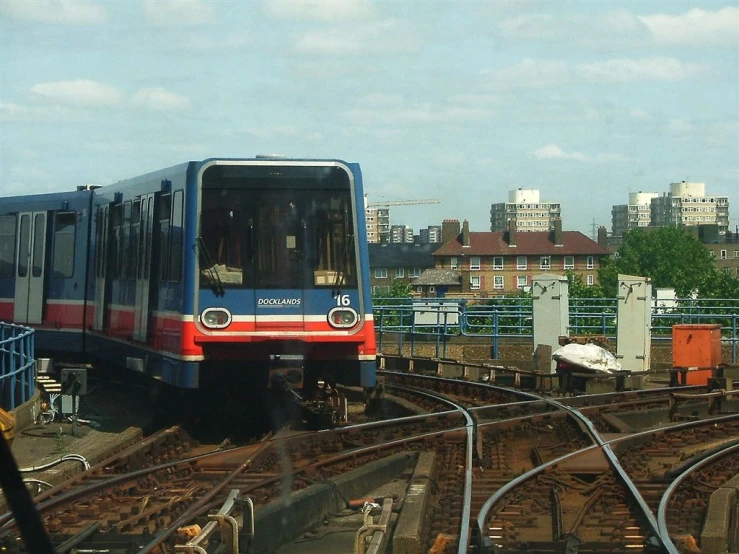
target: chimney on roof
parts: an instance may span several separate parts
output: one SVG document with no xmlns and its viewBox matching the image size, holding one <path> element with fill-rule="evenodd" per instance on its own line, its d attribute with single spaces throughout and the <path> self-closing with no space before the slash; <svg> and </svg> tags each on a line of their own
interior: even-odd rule
<svg viewBox="0 0 739 554">
<path fill-rule="evenodd" d="M 558 217 L 554 219 L 554 229 L 552 235 L 552 240 L 555 246 L 563 246 L 562 238 L 563 240 L 562 233 L 562 225 L 561 218 Z"/>
<path fill-rule="evenodd" d="M 447 219 L 442 221 L 442 244 L 445 244 L 452 240 L 457 238 L 460 233 L 460 225 L 459 220 L 453 219 Z"/>
<path fill-rule="evenodd" d="M 510 247 L 516 247 L 516 220 L 517 219 L 513 218 L 508 221 L 508 229 L 506 233 L 507 236 L 505 237 L 507 242 Z"/>
<path fill-rule="evenodd" d="M 464 220 L 462 227 L 462 244 L 465 248 L 470 246 L 470 238 L 469 225 L 467 220 Z"/>
<path fill-rule="evenodd" d="M 598 245 L 605 246 L 607 245 L 607 231 L 605 226 L 600 226 L 598 229 L 597 238 Z"/>
</svg>

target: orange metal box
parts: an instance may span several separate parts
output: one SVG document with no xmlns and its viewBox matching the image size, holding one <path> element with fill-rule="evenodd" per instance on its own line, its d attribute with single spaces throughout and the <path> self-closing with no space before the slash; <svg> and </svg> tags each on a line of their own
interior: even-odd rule
<svg viewBox="0 0 739 554">
<path fill-rule="evenodd" d="M 681 324 L 672 326 L 673 358 L 673 367 L 695 367 L 705 369 L 717 367 L 721 362 L 721 325 L 713 324 Z"/>
</svg>

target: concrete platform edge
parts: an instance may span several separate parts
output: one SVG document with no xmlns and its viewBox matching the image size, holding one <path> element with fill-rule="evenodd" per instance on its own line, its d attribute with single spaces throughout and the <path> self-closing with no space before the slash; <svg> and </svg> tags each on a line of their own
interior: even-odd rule
<svg viewBox="0 0 739 554">
<path fill-rule="evenodd" d="M 257 511 L 255 517 L 255 536 L 252 545 L 252 552 L 270 552 L 297 538 L 310 529 L 316 521 L 320 521 L 329 514 L 341 511 L 345 506 L 344 499 L 348 500 L 365 495 L 383 483 L 391 480 L 416 462 L 418 454 L 414 452 L 404 452 L 373 462 L 329 481 L 315 484 L 286 498 L 273 502 Z"/>
<path fill-rule="evenodd" d="M 711 494 L 701 535 L 701 553 L 706 554 L 725 554 L 728 550 L 728 538 L 730 531 L 732 510 L 736 504 L 739 496 L 739 474 Z"/>
<path fill-rule="evenodd" d="M 423 539 L 426 525 L 428 509 L 433 493 L 433 487 L 435 483 L 435 452 L 421 452 L 404 500 L 402 510 L 395 527 L 392 544 L 392 553 L 397 554 L 421 554 L 423 550 Z"/>
</svg>

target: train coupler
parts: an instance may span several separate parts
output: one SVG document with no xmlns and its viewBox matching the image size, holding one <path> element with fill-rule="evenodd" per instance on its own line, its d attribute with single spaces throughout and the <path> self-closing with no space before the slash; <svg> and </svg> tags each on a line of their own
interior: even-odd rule
<svg viewBox="0 0 739 554">
<path fill-rule="evenodd" d="M 304 399 L 301 405 L 306 423 L 311 428 L 328 428 L 340 426 L 346 424 L 348 420 L 348 404 L 345 395 L 326 381 L 319 381 L 316 391 L 312 399 Z"/>
</svg>

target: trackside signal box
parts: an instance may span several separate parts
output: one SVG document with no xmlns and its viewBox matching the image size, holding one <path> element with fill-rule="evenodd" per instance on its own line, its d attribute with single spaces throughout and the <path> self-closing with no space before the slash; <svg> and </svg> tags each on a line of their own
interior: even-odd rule
<svg viewBox="0 0 739 554">
<path fill-rule="evenodd" d="M 673 356 L 673 368 L 696 368 L 696 370 L 688 372 L 686 384 L 696 385 L 698 384 L 705 385 L 707 381 L 712 375 L 712 371 L 722 363 L 721 342 L 721 325 L 713 324 L 679 324 L 672 327 Z"/>
</svg>

